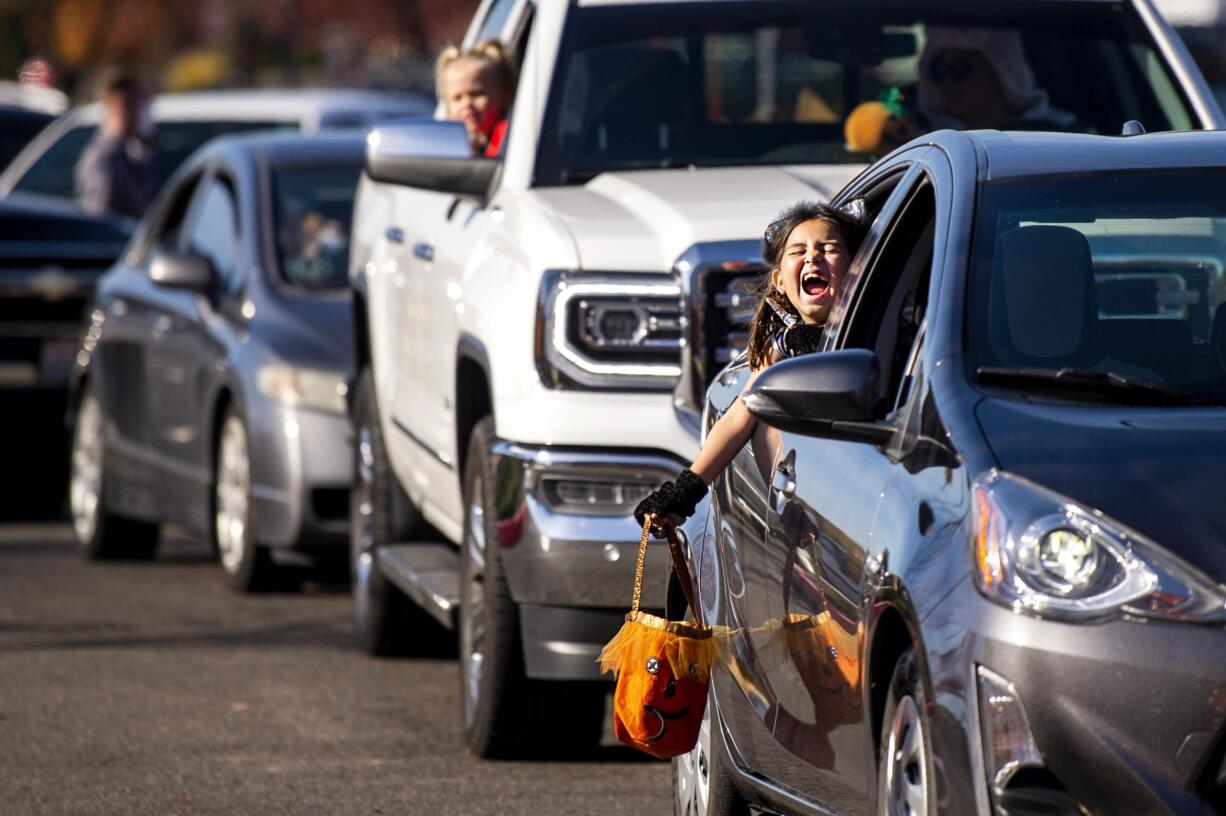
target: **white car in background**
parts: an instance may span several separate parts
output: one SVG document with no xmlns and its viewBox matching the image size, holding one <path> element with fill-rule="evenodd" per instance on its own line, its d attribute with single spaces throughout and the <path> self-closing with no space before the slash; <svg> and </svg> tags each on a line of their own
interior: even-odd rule
<svg viewBox="0 0 1226 816">
<path fill-rule="evenodd" d="M 325 129 L 364 127 L 388 118 L 432 114 L 434 106 L 433 99 L 417 94 L 347 89 L 320 90 L 230 90 L 154 96 L 150 112 L 157 126 L 155 170 L 162 183 L 188 156 L 209 139 L 225 133 L 271 128 L 297 130 L 310 133 Z M 74 108 L 47 127 L 0 174 L 0 197 L 15 192 L 32 193 L 62 198 L 74 197 L 73 171 L 78 158 L 96 130 L 102 107 L 95 103 Z"/>
</svg>

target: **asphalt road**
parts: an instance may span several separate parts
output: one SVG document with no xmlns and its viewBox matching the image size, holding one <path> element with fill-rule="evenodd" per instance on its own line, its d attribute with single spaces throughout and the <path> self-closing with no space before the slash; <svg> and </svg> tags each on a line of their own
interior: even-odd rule
<svg viewBox="0 0 1226 816">
<path fill-rule="evenodd" d="M 244 597 L 229 591 L 201 545 L 185 540 L 167 542 L 155 563 L 89 563 L 77 555 L 66 524 L 0 525 L 0 814 L 36 814 L 505 814 L 671 814 L 668 763 L 645 761 L 607 737 L 590 760 L 569 763 L 485 762 L 466 754 L 460 739 L 457 668 L 454 659 L 383 660 L 366 657 L 351 642 L 349 592 L 343 584 L 307 582 L 301 590 Z"/>
</svg>

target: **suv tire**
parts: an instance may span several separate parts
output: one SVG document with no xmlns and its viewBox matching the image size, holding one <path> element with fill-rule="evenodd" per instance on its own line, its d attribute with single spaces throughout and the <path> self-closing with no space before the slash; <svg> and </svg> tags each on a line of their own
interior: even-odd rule
<svg viewBox="0 0 1226 816">
<path fill-rule="evenodd" d="M 72 439 L 69 487 L 69 500 L 74 532 L 86 557 L 92 559 L 126 558 L 147 560 L 155 554 L 160 532 L 158 524 L 134 520 L 112 514 L 107 507 L 105 497 L 108 478 L 105 459 L 104 418 L 101 403 L 87 382 L 78 401 Z"/>
<path fill-rule="evenodd" d="M 483 758 L 573 757 L 594 748 L 600 741 L 608 684 L 596 681 L 551 681 L 530 679 L 525 675 L 518 610 L 502 568 L 499 547 L 486 545 L 497 541 L 492 450 L 496 440 L 492 416 L 480 419 L 470 435 L 463 485 L 465 516 L 460 562 L 460 687 L 464 738 L 471 752 Z M 542 722 L 551 724 L 548 730 L 541 728 Z"/>
<path fill-rule="evenodd" d="M 936 813 L 935 780 L 930 730 L 926 716 L 927 700 L 920 674 L 918 661 L 913 648 L 908 648 L 899 658 L 894 668 L 883 713 L 878 765 L 878 813 L 882 816 L 929 816 Z"/>
<path fill-rule="evenodd" d="M 441 628 L 383 576 L 374 563 L 378 547 L 410 539 L 427 529 L 424 519 L 402 488 L 390 466 L 381 427 L 372 370 L 368 366 L 361 369 L 352 410 L 354 432 L 353 459 L 353 488 L 350 494 L 350 569 L 356 635 L 363 650 L 376 656 L 403 656 L 411 653 L 424 636 L 434 646 Z"/>
</svg>

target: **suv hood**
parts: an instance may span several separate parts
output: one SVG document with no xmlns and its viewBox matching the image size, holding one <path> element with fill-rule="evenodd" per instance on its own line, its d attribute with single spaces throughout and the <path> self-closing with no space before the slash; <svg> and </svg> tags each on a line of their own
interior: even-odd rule
<svg viewBox="0 0 1226 816">
<path fill-rule="evenodd" d="M 1226 409 L 1112 407 L 1029 403 L 985 398 L 976 409 L 977 418 L 1001 468 L 1060 493 L 1132 527 L 1221 582 L 1226 584 L 1226 502 L 1222 501 L 1221 463 L 1226 460 Z"/>
<path fill-rule="evenodd" d="M 578 187 L 538 188 L 535 193 L 566 225 L 574 239 L 581 268 L 606 271 L 667 271 L 684 251 L 696 243 L 735 240 L 759 241 L 765 228 L 785 206 L 805 198 L 828 199 L 862 169 L 859 165 L 829 165 L 741 168 L 679 169 L 605 173 Z"/>
</svg>

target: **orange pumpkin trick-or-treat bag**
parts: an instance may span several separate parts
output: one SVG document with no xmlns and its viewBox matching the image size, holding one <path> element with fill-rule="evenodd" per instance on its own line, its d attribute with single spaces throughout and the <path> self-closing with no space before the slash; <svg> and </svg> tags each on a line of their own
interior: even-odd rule
<svg viewBox="0 0 1226 816">
<path fill-rule="evenodd" d="M 698 623 L 668 620 L 639 610 L 646 550 L 651 524 L 651 516 L 645 522 L 637 560 L 631 610 L 618 634 L 603 648 L 599 658 L 602 671 L 613 671 L 617 681 L 614 696 L 614 723 L 616 735 L 621 742 L 661 759 L 686 753 L 694 748 L 707 701 L 709 672 L 715 661 L 717 651 L 711 628 Z M 673 530 L 670 525 L 666 530 L 674 567 L 691 608 L 695 608 L 689 574 Z"/>
</svg>

